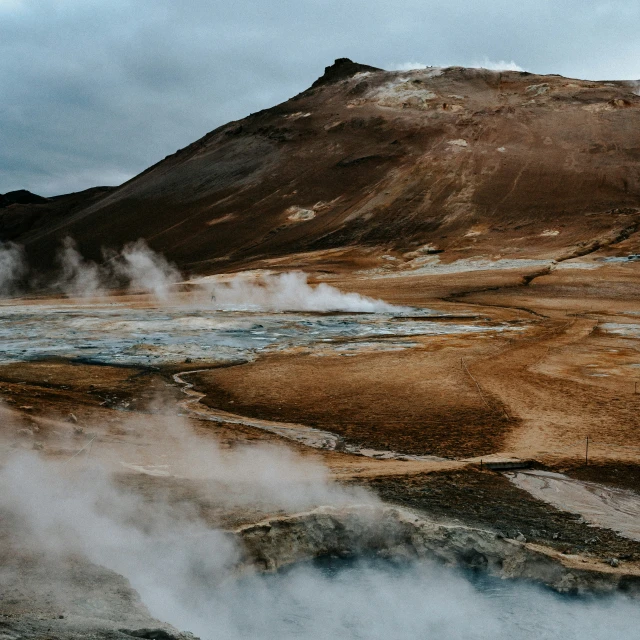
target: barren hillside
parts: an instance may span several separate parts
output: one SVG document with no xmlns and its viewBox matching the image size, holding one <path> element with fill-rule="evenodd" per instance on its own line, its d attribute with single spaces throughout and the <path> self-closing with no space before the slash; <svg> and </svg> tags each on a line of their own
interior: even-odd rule
<svg viewBox="0 0 640 640">
<path fill-rule="evenodd" d="M 101 246 L 118 246 L 139 236 L 187 270 L 202 273 L 259 264 L 282 256 L 289 265 L 308 263 L 315 254 L 327 266 L 330 257 L 345 264 L 390 265 L 437 254 L 442 263 L 476 255 L 491 258 L 559 258 L 586 253 L 633 233 L 640 210 L 640 99 L 629 82 L 595 82 L 509 71 L 501 72 L 456 67 L 390 72 L 338 59 L 309 89 L 282 104 L 221 127 L 155 165 L 117 189 L 91 194 L 53 216 L 37 218 L 37 224 L 20 224 L 16 217 L 33 216 L 49 204 L 11 205 L 0 210 L 0 235 L 24 242 L 30 255 L 46 266 L 63 236 L 74 236 L 84 254 L 98 258 Z"/>
</svg>

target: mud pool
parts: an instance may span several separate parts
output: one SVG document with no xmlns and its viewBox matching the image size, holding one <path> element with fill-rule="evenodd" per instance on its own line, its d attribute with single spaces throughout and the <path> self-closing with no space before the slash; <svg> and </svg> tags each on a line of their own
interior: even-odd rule
<svg viewBox="0 0 640 640">
<path fill-rule="evenodd" d="M 455 639 L 582 640 L 632 637 L 640 622 L 640 610 L 635 603 L 622 597 L 596 598 L 562 596 L 527 583 L 495 579 L 482 575 L 459 571 L 432 564 L 409 564 L 380 561 L 322 560 L 269 575 L 248 577 L 213 590 L 196 606 L 174 610 L 173 624 L 193 632 L 204 640 L 264 638 L 323 640 L 337 638 L 345 640 L 402 638 L 408 640 L 451 640 Z"/>
<path fill-rule="evenodd" d="M 334 353 L 347 356 L 364 351 L 409 349 L 416 346 L 415 338 L 422 336 L 493 333 L 510 330 L 522 330 L 521 326 L 492 323 L 470 317 L 449 321 L 428 310 L 412 310 L 410 314 L 376 313 L 304 313 L 204 310 L 180 307 L 137 308 L 114 303 L 97 305 L 13 304 L 0 305 L 0 349 L 4 363 L 56 357 L 103 363 L 145 366 L 197 362 L 217 364 L 253 359 L 258 354 L 303 348 L 318 356 Z"/>
</svg>

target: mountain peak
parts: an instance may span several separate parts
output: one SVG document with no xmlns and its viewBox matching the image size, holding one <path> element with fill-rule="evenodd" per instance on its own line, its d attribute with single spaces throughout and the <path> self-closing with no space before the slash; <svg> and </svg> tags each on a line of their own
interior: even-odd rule
<svg viewBox="0 0 640 640">
<path fill-rule="evenodd" d="M 312 88 L 334 83 L 347 78 L 351 77 L 357 73 L 365 71 L 381 71 L 381 69 L 375 67 L 354 62 L 348 58 L 337 58 L 332 65 L 326 67 L 323 75 L 312 84 Z"/>
</svg>

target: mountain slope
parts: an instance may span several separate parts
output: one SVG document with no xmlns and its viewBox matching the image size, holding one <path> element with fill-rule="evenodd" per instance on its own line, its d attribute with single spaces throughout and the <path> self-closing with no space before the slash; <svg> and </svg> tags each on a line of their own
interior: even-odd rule
<svg viewBox="0 0 640 640">
<path fill-rule="evenodd" d="M 114 190 L 56 220 L 19 235 L 29 254 L 47 265 L 64 235 L 74 236 L 84 254 L 98 258 L 101 245 L 115 247 L 141 236 L 185 269 L 202 273 L 300 253 L 334 249 L 376 261 L 382 254 L 440 251 L 442 261 L 477 255 L 512 257 L 558 257 L 631 226 L 640 212 L 640 100 L 629 83 L 580 81 L 560 77 L 453 67 L 400 72 L 378 70 L 343 59 L 336 62 L 313 87 L 282 104 L 218 128 Z"/>
</svg>

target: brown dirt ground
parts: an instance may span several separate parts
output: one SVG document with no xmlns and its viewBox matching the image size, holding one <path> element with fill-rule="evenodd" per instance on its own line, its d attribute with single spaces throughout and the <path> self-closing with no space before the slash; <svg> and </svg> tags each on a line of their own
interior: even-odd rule
<svg viewBox="0 0 640 640">
<path fill-rule="evenodd" d="M 360 445 L 412 454 L 429 454 L 450 457 L 464 457 L 488 454 L 501 449 L 511 426 L 503 414 L 499 401 L 492 399 L 486 405 L 468 374 L 462 369 L 460 358 L 471 350 L 462 339 L 458 341 L 422 340 L 423 348 L 406 352 L 376 353 L 347 358 L 302 356 L 264 358 L 255 363 L 192 375 L 197 387 L 208 394 L 202 402 L 231 412 L 285 422 L 301 423 L 341 434 L 350 442 Z"/>
<path fill-rule="evenodd" d="M 397 353 L 372 353 L 351 357 L 329 356 L 318 358 L 302 353 L 270 357 L 243 366 L 194 375 L 199 390 L 207 394 L 202 402 L 234 413 L 289 422 L 299 422 L 338 432 L 354 443 L 410 453 L 429 453 L 452 457 L 481 457 L 491 453 L 537 459 L 547 464 L 584 455 L 586 436 L 591 439 L 590 454 L 595 459 L 632 461 L 640 456 L 640 394 L 634 393 L 640 355 L 634 340 L 608 334 L 599 328 L 600 321 L 632 321 L 640 306 L 634 296 L 636 267 L 624 266 L 585 271 L 566 270 L 536 279 L 529 286 L 515 285 L 523 279 L 515 273 L 465 274 L 372 280 L 350 278 L 334 281 L 346 289 L 377 295 L 398 303 L 434 306 L 448 311 L 472 309 L 497 321 L 529 321 L 527 331 L 490 336 L 422 338 L 418 348 Z M 586 291 L 584 296 L 567 294 L 569 286 Z M 468 294 L 461 294 L 463 275 L 467 280 Z M 470 374 L 459 365 L 463 357 Z M 479 383 L 481 395 L 471 377 Z"/>
<path fill-rule="evenodd" d="M 585 271 L 559 271 L 521 287 L 522 273 L 497 273 L 374 280 L 350 276 L 326 278 L 336 285 L 400 303 L 430 306 L 451 313 L 472 312 L 496 322 L 526 322 L 526 330 L 499 335 L 420 338 L 417 348 L 396 352 L 375 352 L 349 357 L 295 353 L 267 357 L 250 364 L 193 375 L 208 404 L 233 413 L 312 425 L 340 433 L 353 442 L 403 451 L 475 459 L 491 454 L 531 458 L 575 477 L 640 490 L 640 394 L 633 394 L 640 354 L 634 340 L 608 334 L 600 326 L 604 321 L 635 322 L 640 309 L 635 284 L 636 266 Z M 91 455 L 116 465 L 141 450 L 140 458 L 150 462 L 168 453 L 149 426 L 130 427 L 129 417 L 149 415 L 162 397 L 166 406 L 183 397 L 166 371 L 47 361 L 0 367 L 0 396 L 4 401 L 1 434 L 8 446 L 41 448 L 46 455 L 70 457 L 86 444 L 89 433 L 98 437 Z M 462 521 L 498 529 L 509 535 L 519 530 L 530 540 L 603 558 L 614 554 L 635 559 L 639 549 L 611 533 L 592 530 L 577 519 L 531 498 L 498 475 L 460 468 L 465 462 L 434 464 L 374 460 L 340 453 L 309 450 L 253 428 L 188 419 L 196 433 L 216 440 L 223 449 L 262 441 L 295 449 L 301 455 L 323 461 L 338 480 L 363 482 L 389 500 Z M 175 501 L 191 500 L 208 521 L 230 525 L 264 515 L 264 511 L 224 512 L 208 498 L 197 478 L 182 482 L 127 473 L 122 481 L 151 497 L 169 491 Z M 589 467 L 583 466 L 585 436 L 591 438 Z M 76 424 L 68 420 L 72 411 L 85 434 L 76 434 Z M 462 357 L 480 389 L 461 365 Z"/>
</svg>

